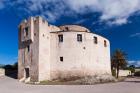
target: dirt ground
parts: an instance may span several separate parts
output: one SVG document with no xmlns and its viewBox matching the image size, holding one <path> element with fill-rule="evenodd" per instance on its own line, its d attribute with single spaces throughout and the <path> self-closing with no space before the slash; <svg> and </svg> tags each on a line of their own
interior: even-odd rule
<svg viewBox="0 0 140 93">
<path fill-rule="evenodd" d="M 4 76 L 6 77 L 0 77 L 0 93 L 140 93 L 140 79 L 138 78 L 129 78 L 124 81 L 125 82 L 111 83 L 104 84 L 90 85 L 33 85 L 25 84 L 17 81 L 19 80 L 8 77 Z"/>
</svg>

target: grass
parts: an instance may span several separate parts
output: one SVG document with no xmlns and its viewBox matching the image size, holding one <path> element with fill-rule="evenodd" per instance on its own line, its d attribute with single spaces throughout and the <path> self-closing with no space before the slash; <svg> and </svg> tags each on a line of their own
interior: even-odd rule
<svg viewBox="0 0 140 93">
<path fill-rule="evenodd" d="M 38 84 L 41 85 L 91 85 L 96 84 L 109 83 L 116 82 L 116 79 L 113 77 L 109 75 L 104 75 L 100 76 L 94 75 L 96 76 L 90 76 L 80 77 L 82 78 L 77 77 L 63 78 L 55 80 L 50 81 L 46 80 L 47 81 L 42 81 Z"/>
<path fill-rule="evenodd" d="M 41 85 L 76 85 L 76 83 L 74 84 L 75 83 L 71 83 L 68 81 L 63 82 L 61 81 L 42 81 L 38 84 Z"/>
<path fill-rule="evenodd" d="M 42 81 L 37 83 L 33 83 L 32 81 L 32 83 L 30 82 L 27 84 L 43 85 L 89 85 L 100 84 L 109 83 L 122 82 L 127 78 L 125 77 L 120 77 L 117 79 L 114 78 L 114 77 L 107 75 L 104 75 L 100 76 L 88 76 L 80 78 L 78 77 L 63 78 L 60 78 L 56 80 L 49 81 L 49 80 Z"/>
<path fill-rule="evenodd" d="M 117 80 L 117 82 L 122 82 L 127 78 L 125 77 L 119 77 Z"/>
</svg>

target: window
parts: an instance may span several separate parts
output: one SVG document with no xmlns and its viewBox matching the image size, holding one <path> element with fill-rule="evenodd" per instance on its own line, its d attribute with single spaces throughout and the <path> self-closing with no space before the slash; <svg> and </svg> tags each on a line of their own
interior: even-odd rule
<svg viewBox="0 0 140 93">
<path fill-rule="evenodd" d="M 37 21 L 35 18 L 34 22 L 36 23 Z"/>
<path fill-rule="evenodd" d="M 24 32 L 25 30 L 25 35 L 28 36 L 28 27 L 25 27 Z"/>
<path fill-rule="evenodd" d="M 59 42 L 63 42 L 63 35 L 58 35 L 59 41 Z"/>
<path fill-rule="evenodd" d="M 77 40 L 78 42 L 82 42 L 82 34 L 77 34 Z"/>
<path fill-rule="evenodd" d="M 42 19 L 43 23 L 45 23 L 45 21 L 46 20 Z"/>
<path fill-rule="evenodd" d="M 105 39 L 104 42 L 104 47 L 107 47 L 107 43 Z"/>
<path fill-rule="evenodd" d="M 60 57 L 60 61 L 63 62 L 63 57 Z"/>
<path fill-rule="evenodd" d="M 22 31 L 22 26 L 20 24 L 19 28 L 19 31 Z"/>
<path fill-rule="evenodd" d="M 97 37 L 94 36 L 94 43 L 97 44 L 98 42 Z"/>
<path fill-rule="evenodd" d="M 30 50 L 30 46 L 28 44 L 27 49 L 29 53 Z"/>
<path fill-rule="evenodd" d="M 67 32 L 69 29 L 67 26 L 66 28 Z"/>
</svg>

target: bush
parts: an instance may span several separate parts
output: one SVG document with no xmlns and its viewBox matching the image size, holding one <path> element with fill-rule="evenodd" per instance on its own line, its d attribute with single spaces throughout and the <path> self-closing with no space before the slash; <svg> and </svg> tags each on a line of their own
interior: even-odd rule
<svg viewBox="0 0 140 93">
<path fill-rule="evenodd" d="M 138 71 L 134 73 L 134 76 L 140 76 L 140 71 Z"/>
<path fill-rule="evenodd" d="M 12 65 L 5 65 L 4 68 L 7 69 L 13 69 Z"/>
<path fill-rule="evenodd" d="M 5 66 L 0 64 L 0 68 L 5 68 L 3 67 Z"/>
<path fill-rule="evenodd" d="M 112 76 L 116 77 L 116 70 L 114 70 L 116 69 L 112 70 Z"/>
<path fill-rule="evenodd" d="M 11 70 L 17 70 L 18 68 L 18 63 L 17 62 L 12 65 L 10 64 L 3 66 L 4 69 Z"/>
</svg>

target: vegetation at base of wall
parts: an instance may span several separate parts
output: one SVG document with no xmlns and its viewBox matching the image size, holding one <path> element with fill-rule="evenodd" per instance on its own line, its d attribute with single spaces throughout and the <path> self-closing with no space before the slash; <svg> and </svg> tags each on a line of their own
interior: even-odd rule
<svg viewBox="0 0 140 93">
<path fill-rule="evenodd" d="M 138 71 L 134 73 L 134 76 L 136 76 L 140 77 L 140 71 Z"/>
<path fill-rule="evenodd" d="M 68 82 L 55 81 L 49 81 L 45 80 L 47 81 L 42 81 L 38 84 L 36 85 L 73 85 L 71 84 L 75 85 L 76 85 L 76 84 Z"/>
<path fill-rule="evenodd" d="M 119 77 L 118 79 L 117 77 L 117 82 L 121 82 L 126 81 L 124 80 L 128 77 Z"/>
<path fill-rule="evenodd" d="M 91 76 L 87 76 L 79 78 L 80 77 L 76 78 L 78 77 L 74 78 L 76 77 L 70 77 L 73 79 L 68 78 L 70 79 L 62 78 L 60 80 L 60 78 L 56 80 L 48 81 L 42 81 L 38 84 L 45 85 L 88 85 L 99 84 L 103 83 L 116 82 L 117 80 L 112 76 L 108 74 L 104 74 L 102 75 L 97 75 Z"/>
<path fill-rule="evenodd" d="M 116 70 L 114 70 L 116 69 L 112 70 L 112 76 L 116 77 Z"/>
</svg>

